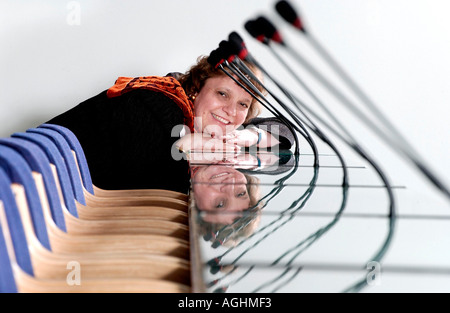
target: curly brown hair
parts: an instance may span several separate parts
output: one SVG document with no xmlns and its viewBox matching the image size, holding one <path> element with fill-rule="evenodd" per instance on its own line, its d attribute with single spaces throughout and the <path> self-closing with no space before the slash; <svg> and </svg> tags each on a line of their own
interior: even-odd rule
<svg viewBox="0 0 450 313">
<path fill-rule="evenodd" d="M 255 231 L 259 224 L 261 216 L 261 211 L 264 206 L 264 202 L 261 201 L 260 186 L 260 182 L 257 177 L 246 174 L 243 175 L 246 177 L 247 182 L 246 186 L 248 194 L 250 198 L 249 208 L 241 212 L 242 216 L 238 217 L 232 225 L 226 225 L 219 223 L 206 222 L 201 217 L 197 221 L 198 233 L 202 235 L 205 241 L 211 241 L 214 248 L 216 248 L 217 242 L 224 246 L 229 247 L 237 245 L 242 240 L 248 237 Z M 203 211 L 197 205 L 196 196 L 192 187 L 190 191 L 189 204 L 190 210 Z"/>
<path fill-rule="evenodd" d="M 207 56 L 201 56 L 197 59 L 197 63 L 190 68 L 185 74 L 181 74 L 178 79 L 188 96 L 198 93 L 205 84 L 206 80 L 209 78 L 220 76 L 225 76 L 226 74 L 222 71 L 210 65 Z M 246 123 L 260 114 L 262 110 L 262 106 L 259 101 L 253 98 L 244 123 Z M 263 78 L 261 71 L 253 64 L 245 61 L 244 62 L 247 66 L 262 83 Z M 249 78 L 253 85 L 263 94 L 265 93 L 265 89 L 254 80 Z"/>
</svg>

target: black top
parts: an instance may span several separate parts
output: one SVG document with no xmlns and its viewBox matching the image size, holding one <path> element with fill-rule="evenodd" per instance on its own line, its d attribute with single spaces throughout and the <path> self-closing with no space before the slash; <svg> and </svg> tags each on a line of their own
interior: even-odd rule
<svg viewBox="0 0 450 313">
<path fill-rule="evenodd" d="M 161 93 L 142 89 L 137 89 L 126 93 L 118 97 L 108 98 L 105 91 L 83 102 L 66 112 L 46 122 L 61 125 L 71 130 L 77 137 L 85 153 L 94 185 L 100 188 L 113 190 L 124 189 L 165 189 L 188 193 L 190 183 L 189 166 L 185 159 L 175 160 L 172 156 L 171 152 L 175 142 L 179 139 L 179 133 L 172 135 L 172 130 L 175 126 L 183 124 L 184 115 L 175 102 Z M 269 126 L 276 124 L 280 124 L 280 148 L 289 149 L 293 142 L 293 136 L 285 126 L 279 123 L 274 119 L 258 119 L 253 124 L 263 124 Z"/>
</svg>

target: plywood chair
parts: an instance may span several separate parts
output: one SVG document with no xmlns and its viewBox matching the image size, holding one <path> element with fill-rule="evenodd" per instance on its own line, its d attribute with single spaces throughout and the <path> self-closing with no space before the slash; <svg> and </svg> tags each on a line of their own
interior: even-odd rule
<svg viewBox="0 0 450 313">
<path fill-rule="evenodd" d="M 26 188 L 30 206 L 28 210 L 32 217 L 33 225 L 38 237 L 47 249 L 51 244 L 56 252 L 74 252 L 107 253 L 114 251 L 121 254 L 134 252 L 167 255 L 187 260 L 189 256 L 189 242 L 184 239 L 176 238 L 179 236 L 173 236 L 173 230 L 166 230 L 167 224 L 162 229 L 156 225 L 165 224 L 160 221 L 150 223 L 139 233 L 139 225 L 125 225 L 132 230 L 126 233 L 120 232 L 120 221 L 112 221 L 113 223 L 103 223 L 97 224 L 93 222 L 81 224 L 74 222 L 74 217 L 67 213 L 57 212 L 63 210 L 57 201 L 51 201 L 54 205 L 51 210 L 49 200 L 41 195 L 46 193 L 42 175 L 36 172 L 31 172 L 31 169 L 19 153 L 8 147 L 0 144 L 0 154 L 1 166 L 12 173 L 17 173 L 16 180 Z M 54 193 L 54 187 L 48 184 L 50 193 Z M 53 216 L 63 216 L 59 220 L 55 220 Z M 173 222 L 168 226 L 173 227 Z M 175 225 L 177 230 L 180 225 Z M 131 229 L 136 226 L 136 230 Z M 169 232 L 170 236 L 165 233 Z"/>
<path fill-rule="evenodd" d="M 120 197 L 127 196 L 125 197 L 133 196 L 131 197 L 140 196 L 165 196 L 170 198 L 188 201 L 188 196 L 182 193 L 168 190 L 157 189 L 135 190 L 105 190 L 98 187 L 93 184 L 92 181 L 89 168 L 82 146 L 73 132 L 69 129 L 60 125 L 50 124 L 43 124 L 38 127 L 41 128 L 47 128 L 56 131 L 62 135 L 69 145 L 74 155 L 85 190 L 91 194 L 103 197 Z"/>
<path fill-rule="evenodd" d="M 22 221 L 36 277 L 48 279 L 63 279 L 67 274 L 66 268 L 68 263 L 75 261 L 82 265 L 83 276 L 87 278 L 139 278 L 162 279 L 184 284 L 188 284 L 190 279 L 190 266 L 188 260 L 164 255 L 127 253 L 129 254 L 118 254 L 113 251 L 109 254 L 87 253 L 57 253 L 53 251 L 54 235 L 51 228 L 47 229 L 47 223 L 50 219 L 48 210 L 42 210 L 39 196 L 39 192 L 34 183 L 34 179 L 31 174 L 31 170 L 21 156 L 11 148 L 0 145 L 0 166 L 4 168 L 12 182 L 11 188 L 13 190 Z"/>
<path fill-rule="evenodd" d="M 15 282 L 14 275 L 10 258 L 7 251 L 6 242 L 5 237 L 4 239 L 2 228 L 0 222 L 0 293 L 17 293 L 17 287 Z M 3 204 L 0 199 L 0 210 L 4 209 L 3 208 Z M 1 223 L 1 218 L 0 221 Z"/>
<path fill-rule="evenodd" d="M 43 152 L 37 146 L 30 142 L 17 138 L 0 138 L 0 145 L 5 145 L 14 149 L 23 157 L 34 172 L 34 179 L 39 191 L 40 200 L 44 209 L 49 208 L 49 218 L 56 223 L 57 227 L 65 233 L 66 227 L 69 234 L 89 235 L 104 234 L 151 234 L 162 235 L 187 240 L 189 236 L 188 226 L 183 224 L 167 221 L 151 219 L 125 220 L 81 220 L 69 212 L 64 206 L 59 194 L 48 160 Z M 25 181 L 24 184 L 30 184 L 33 182 Z M 26 171 L 25 163 L 22 170 Z"/>
<path fill-rule="evenodd" d="M 187 202 L 183 200 L 169 198 L 162 196 L 132 197 L 100 197 L 93 195 L 89 192 L 85 192 L 79 172 L 78 167 L 75 162 L 74 156 L 66 140 L 57 132 L 49 129 L 41 128 L 33 128 L 26 131 L 29 132 L 39 133 L 44 135 L 53 140 L 63 156 L 66 165 L 72 182 L 76 199 L 81 203 L 91 206 L 124 206 L 128 205 L 137 206 L 145 205 L 162 206 L 180 210 L 187 212 Z"/>
<path fill-rule="evenodd" d="M 40 279 L 36 278 L 28 243 L 15 199 L 11 189 L 11 182 L 5 172 L 0 167 L 0 293 L 13 293 L 20 292 L 43 293 L 60 293 L 77 292 L 82 293 L 93 292 L 97 293 L 101 292 L 110 293 L 114 292 L 123 293 L 128 292 L 137 293 L 135 292 L 176 293 L 181 292 L 183 293 L 190 292 L 190 286 L 165 280 L 159 279 L 125 278 L 84 278 L 77 284 L 69 285 L 67 279 Z"/>
<path fill-rule="evenodd" d="M 158 206 L 133 206 L 91 207 L 84 205 L 75 200 L 72 184 L 65 164 L 61 154 L 53 141 L 44 135 L 36 133 L 14 133 L 12 137 L 29 141 L 39 146 L 48 158 L 52 168 L 57 186 L 61 193 L 60 198 L 64 200 L 65 205 L 71 214 L 80 218 L 88 220 L 109 219 L 143 219 L 147 218 L 165 220 L 181 223 L 187 225 L 188 223 L 188 214 L 180 210 Z"/>
</svg>

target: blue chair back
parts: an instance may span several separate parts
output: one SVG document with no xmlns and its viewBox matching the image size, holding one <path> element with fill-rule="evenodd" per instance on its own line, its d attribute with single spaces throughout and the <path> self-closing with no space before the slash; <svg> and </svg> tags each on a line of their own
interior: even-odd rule
<svg viewBox="0 0 450 313">
<path fill-rule="evenodd" d="M 11 181 L 10 179 L 2 167 L 0 167 L 0 200 L 2 201 L 5 213 L 7 223 L 15 254 L 16 261 L 20 268 L 26 273 L 34 277 L 33 269 L 29 252 L 28 245 L 20 213 L 11 188 Z"/>
<path fill-rule="evenodd" d="M 3 231 L 2 224 L 0 219 L 0 293 L 17 293 L 17 287 L 15 283 L 14 276 L 11 264 L 10 256 L 9 256 L 5 238 Z M 3 202 L 3 193 L 10 189 L 7 183 L 9 180 L 8 178 L 2 169 L 0 169 L 0 202 L 4 203 Z"/>
<path fill-rule="evenodd" d="M 4 145 L 12 148 L 19 153 L 23 157 L 30 167 L 32 171 L 40 173 L 43 179 L 47 198 L 50 208 L 52 217 L 55 223 L 61 230 L 66 231 L 66 227 L 65 220 L 57 187 L 51 167 L 48 159 L 41 149 L 33 143 L 19 138 L 0 138 L 0 145 Z"/>
<path fill-rule="evenodd" d="M 33 128 L 28 130 L 25 132 L 32 133 L 36 133 L 44 135 L 53 141 L 58 148 L 63 157 L 65 163 L 72 183 L 73 191 L 76 201 L 86 206 L 86 201 L 84 195 L 84 190 L 80 175 L 71 149 L 69 145 L 62 135 L 55 131 L 49 129 L 41 128 Z"/>
<path fill-rule="evenodd" d="M 0 293 L 17 293 L 17 287 L 15 283 L 14 276 L 10 260 L 8 253 L 5 239 L 3 233 L 3 229 L 0 223 Z"/>
<path fill-rule="evenodd" d="M 29 141 L 39 146 L 44 152 L 47 156 L 51 164 L 55 165 L 57 172 L 58 178 L 61 186 L 61 190 L 64 198 L 64 202 L 68 210 L 73 216 L 78 217 L 78 213 L 75 201 L 72 184 L 66 165 L 60 152 L 56 146 L 53 141 L 44 135 L 36 133 L 15 133 L 10 136 L 16 138 L 18 138 Z"/>
<path fill-rule="evenodd" d="M 35 233 L 37 238 L 43 247 L 51 251 L 50 243 L 45 221 L 45 219 L 38 192 L 32 175 L 32 171 L 30 167 L 20 154 L 10 147 L 4 145 L 0 145 L 0 168 L 4 169 L 12 183 L 16 183 L 24 186 L 25 190 L 26 198 Z"/>
<path fill-rule="evenodd" d="M 82 181 L 85 188 L 88 192 L 94 195 L 94 191 L 92 179 L 90 173 L 88 164 L 82 147 L 78 139 L 74 133 L 69 129 L 65 127 L 59 125 L 51 124 L 45 124 L 39 125 L 39 128 L 46 128 L 54 130 L 61 134 L 66 140 L 73 151 L 75 152 L 77 159 L 80 171 L 82 177 Z"/>
</svg>

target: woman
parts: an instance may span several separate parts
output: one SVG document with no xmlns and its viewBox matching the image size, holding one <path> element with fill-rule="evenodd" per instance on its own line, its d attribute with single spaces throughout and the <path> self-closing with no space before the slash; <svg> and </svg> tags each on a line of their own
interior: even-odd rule
<svg viewBox="0 0 450 313">
<path fill-rule="evenodd" d="M 197 212 L 200 216 L 196 220 L 198 224 L 198 233 L 203 234 L 203 238 L 207 241 L 211 241 L 214 248 L 220 245 L 233 246 L 253 233 L 259 224 L 262 204 L 258 178 L 241 172 L 239 168 L 241 163 L 248 163 L 243 167 L 248 169 L 249 160 L 244 160 L 229 156 L 229 159 L 210 163 L 211 158 L 205 156 L 201 162 L 198 158 L 196 163 L 203 165 L 191 164 L 192 172 L 191 182 L 192 181 L 190 202 L 191 212 Z M 254 159 L 249 153 L 245 156 Z"/>
<path fill-rule="evenodd" d="M 93 183 L 102 189 L 165 189 L 187 193 L 189 189 L 189 174 L 187 161 L 173 157 L 173 146 L 185 151 L 213 146 L 213 150 L 237 151 L 240 147 L 257 145 L 262 148 L 280 145 L 284 148 L 289 148 L 293 141 L 293 135 L 280 123 L 275 119 L 254 119 L 260 112 L 259 103 L 224 73 L 210 66 L 206 57 L 202 57 L 186 74 L 161 77 L 154 76 L 134 78 L 120 77 L 114 86 L 96 96 L 85 101 L 68 111 L 46 122 L 67 127 L 77 136 L 84 150 L 91 172 Z M 244 124 L 264 125 L 268 131 L 260 131 L 256 128 L 238 129 Z M 280 137 L 271 135 L 273 126 L 280 130 Z M 182 132 L 179 125 L 186 125 Z"/>
<path fill-rule="evenodd" d="M 206 241 L 211 241 L 213 249 L 221 245 L 228 247 L 235 245 L 255 232 L 261 218 L 262 210 L 268 203 L 267 196 L 279 187 L 276 183 L 268 189 L 275 188 L 266 194 L 262 194 L 259 175 L 274 175 L 278 177 L 285 172 L 290 172 L 292 168 L 296 166 L 293 155 L 286 151 L 279 155 L 266 151 L 254 154 L 240 154 L 234 155 L 228 154 L 222 159 L 215 153 L 198 155 L 190 164 L 192 170 L 190 198 L 191 212 L 197 212 L 200 218 L 196 218 L 198 231 Z"/>
<path fill-rule="evenodd" d="M 243 174 L 234 167 L 215 164 L 216 165 L 203 166 L 199 167 L 195 174 L 192 189 L 194 195 L 193 200 L 195 200 L 196 208 L 204 213 L 202 217 L 205 222 L 221 224 L 232 224 L 235 219 L 241 216 L 241 213 L 252 207 L 258 202 L 259 198 L 258 193 L 250 191 L 252 187 L 258 186 L 256 178 L 251 180 L 249 175 Z"/>
</svg>

